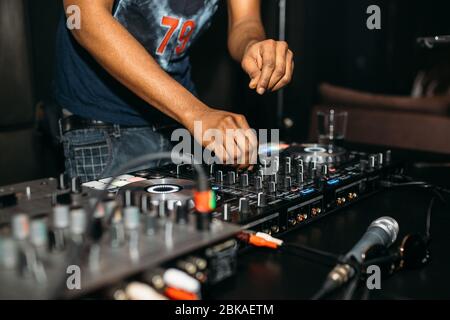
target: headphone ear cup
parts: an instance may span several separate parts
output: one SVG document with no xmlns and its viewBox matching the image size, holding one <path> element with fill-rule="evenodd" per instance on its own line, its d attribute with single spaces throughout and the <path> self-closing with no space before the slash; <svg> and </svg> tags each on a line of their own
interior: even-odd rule
<svg viewBox="0 0 450 320">
<path fill-rule="evenodd" d="M 402 241 L 400 248 L 401 263 L 402 263 L 401 267 L 405 269 L 415 269 L 420 268 L 426 265 L 430 260 L 430 253 L 428 247 L 428 241 L 418 234 L 411 235 L 407 235 Z"/>
</svg>

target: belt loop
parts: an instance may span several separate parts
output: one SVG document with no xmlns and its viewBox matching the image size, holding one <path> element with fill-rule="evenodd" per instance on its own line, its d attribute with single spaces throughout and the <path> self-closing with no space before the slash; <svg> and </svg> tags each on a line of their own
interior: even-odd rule
<svg viewBox="0 0 450 320">
<path fill-rule="evenodd" d="M 114 124 L 114 132 L 113 134 L 115 138 L 120 138 L 121 136 L 121 129 L 120 125 Z"/>
</svg>

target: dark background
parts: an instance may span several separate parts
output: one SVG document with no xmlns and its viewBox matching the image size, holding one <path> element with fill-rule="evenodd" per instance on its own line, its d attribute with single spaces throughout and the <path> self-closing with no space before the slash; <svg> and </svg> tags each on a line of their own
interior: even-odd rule
<svg viewBox="0 0 450 320">
<path fill-rule="evenodd" d="M 416 71 L 427 61 L 426 54 L 415 46 L 415 39 L 419 36 L 450 34 L 450 1 L 402 0 L 377 1 L 355 0 L 351 1 L 313 0 L 287 0 L 287 39 L 296 56 L 296 70 L 293 82 L 286 90 L 285 116 L 294 120 L 294 127 L 285 132 L 285 138 L 300 141 L 306 140 L 310 121 L 310 111 L 317 99 L 317 85 L 324 81 L 357 89 L 394 94 L 409 94 Z M 60 159 L 55 152 L 50 140 L 43 138 L 36 129 L 35 109 L 40 103 L 51 104 L 50 92 L 54 57 L 54 35 L 57 22 L 62 13 L 60 0 L 0 0 L 0 185 L 56 174 L 62 167 Z M 254 128 L 276 128 L 276 94 L 271 94 L 261 97 L 248 90 L 248 78 L 229 57 L 226 48 L 226 36 L 227 22 L 225 1 L 224 0 L 211 28 L 195 46 L 192 53 L 194 76 L 200 96 L 211 106 L 227 109 L 246 114 Z M 264 21 L 268 35 L 276 39 L 278 22 L 278 2 L 274 0 L 262 0 Z M 371 31 L 366 28 L 367 7 L 373 4 L 380 5 L 382 12 L 382 30 Z"/>
</svg>

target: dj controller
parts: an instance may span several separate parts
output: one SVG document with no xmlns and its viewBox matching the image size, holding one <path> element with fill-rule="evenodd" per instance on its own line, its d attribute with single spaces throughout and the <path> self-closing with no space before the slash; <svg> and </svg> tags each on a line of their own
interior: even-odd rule
<svg viewBox="0 0 450 320">
<path fill-rule="evenodd" d="M 211 210 L 207 215 L 198 212 L 195 199 L 197 174 L 193 164 L 169 164 L 162 167 L 134 172 L 118 177 L 83 183 L 77 178 L 67 181 L 65 176 L 0 187 L 0 298 L 23 298 L 38 299 L 95 297 L 111 299 L 130 298 L 134 295 L 126 290 L 131 285 L 144 284 L 156 292 L 158 297 L 176 299 L 183 293 L 194 293 L 197 299 L 206 294 L 209 287 L 235 275 L 238 254 L 245 246 L 235 237 L 245 229 L 278 237 L 336 212 L 381 190 L 381 183 L 402 168 L 392 160 L 391 150 L 387 150 L 374 154 L 346 150 L 340 147 L 311 144 L 293 144 L 281 150 L 278 156 L 265 160 L 248 171 L 238 171 L 233 167 L 212 164 L 204 166 L 213 196 Z M 79 268 L 80 282 L 69 283 L 70 277 Z"/>
</svg>

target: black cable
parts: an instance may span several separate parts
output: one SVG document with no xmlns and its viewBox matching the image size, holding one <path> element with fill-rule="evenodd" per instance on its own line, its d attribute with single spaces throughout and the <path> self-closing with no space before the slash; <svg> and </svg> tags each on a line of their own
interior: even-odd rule
<svg viewBox="0 0 450 320">
<path fill-rule="evenodd" d="M 344 300 L 348 301 L 349 300 L 353 300 L 354 295 L 357 289 L 360 282 L 360 274 L 358 270 L 357 272 L 352 280 L 344 292 L 343 299 Z"/>
<path fill-rule="evenodd" d="M 341 260 L 341 256 L 331 253 L 317 249 L 302 245 L 296 244 L 284 243 L 283 246 L 289 248 L 301 250 L 319 256 L 332 260 L 336 262 L 340 262 Z"/>
<path fill-rule="evenodd" d="M 198 175 L 197 186 L 198 191 L 207 191 L 209 188 L 209 181 L 203 167 L 197 164 L 192 164 L 192 159 L 184 155 L 173 154 L 169 152 L 162 152 L 164 153 L 148 154 L 138 158 L 124 165 L 114 172 L 113 176 L 103 191 L 99 193 L 94 204 L 89 207 L 87 226 L 87 234 L 89 237 L 89 232 L 92 227 L 94 214 L 99 205 L 107 196 L 109 187 L 115 182 L 119 176 L 127 173 L 133 169 L 154 161 L 168 159 L 178 161 L 182 163 L 191 163 L 196 171 Z M 68 265 L 81 265 L 84 257 L 88 252 L 91 244 L 91 239 L 88 238 L 79 243 L 72 242 L 68 254 Z M 61 297 L 61 293 L 65 291 L 66 281 L 66 268 L 61 274 L 61 279 L 55 287 L 53 292 L 49 295 L 53 299 L 57 299 Z"/>
<path fill-rule="evenodd" d="M 307 251 L 298 250 L 298 248 L 288 247 L 281 246 L 283 247 L 280 247 L 281 252 L 283 252 L 302 258 L 302 259 L 313 260 L 318 263 L 328 267 L 332 267 L 339 263 L 339 260 L 330 258 L 329 256 L 316 255 L 308 251 Z"/>
</svg>

